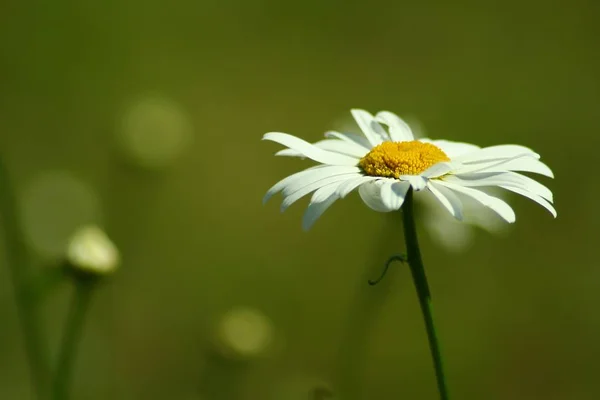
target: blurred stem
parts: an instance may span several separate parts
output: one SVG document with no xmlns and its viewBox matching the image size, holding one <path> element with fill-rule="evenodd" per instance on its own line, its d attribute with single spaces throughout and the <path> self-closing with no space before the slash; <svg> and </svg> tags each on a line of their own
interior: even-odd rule
<svg viewBox="0 0 600 400">
<path fill-rule="evenodd" d="M 42 330 L 40 326 L 38 314 L 38 305 L 35 301 L 35 294 L 29 286 L 31 276 L 30 269 L 31 265 L 18 218 L 18 210 L 15 192 L 12 186 L 8 172 L 2 159 L 0 157 L 0 209 L 4 230 L 5 248 L 10 276 L 15 293 L 16 304 L 23 334 L 25 349 L 31 374 L 32 384 L 38 398 L 43 400 L 47 384 L 48 371 L 46 359 L 46 350 L 42 338 Z"/>
<path fill-rule="evenodd" d="M 66 274 L 63 266 L 49 265 L 34 279 L 31 279 L 28 284 L 28 289 L 30 292 L 31 299 L 39 304 L 42 303 L 49 296 L 65 281 Z"/>
<path fill-rule="evenodd" d="M 81 338 L 86 313 L 90 305 L 96 282 L 94 277 L 75 276 L 75 287 L 68 313 L 58 356 L 58 359 L 52 386 L 52 400 L 65 400 L 69 398 L 69 385 L 79 342 Z"/>
<path fill-rule="evenodd" d="M 432 304 L 430 292 L 422 260 L 417 235 L 413 207 L 413 190 L 409 188 L 402 208 L 403 212 L 403 221 L 408 261 L 418 297 L 425 324 L 431 353 L 434 365 L 440 399 L 445 400 L 449 399 L 444 373 L 440 347 L 435 328 L 432 310 Z"/>
</svg>

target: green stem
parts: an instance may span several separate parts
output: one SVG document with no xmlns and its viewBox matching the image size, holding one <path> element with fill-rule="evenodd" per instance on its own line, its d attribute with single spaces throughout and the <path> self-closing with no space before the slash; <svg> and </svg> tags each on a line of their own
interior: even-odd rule
<svg viewBox="0 0 600 400">
<path fill-rule="evenodd" d="M 417 235 L 413 209 L 413 190 L 409 188 L 402 208 L 404 220 L 404 231 L 407 250 L 408 261 L 415 286 L 426 327 L 429 345 L 434 365 L 440 399 L 445 400 L 449 399 L 444 373 L 440 347 L 436 332 L 432 311 L 432 305 L 430 292 L 420 252 Z"/>
<path fill-rule="evenodd" d="M 95 280 L 91 277 L 76 277 L 74 292 L 69 309 L 59 352 L 57 365 L 53 381 L 52 390 L 52 400 L 65 400 L 69 398 L 69 384 L 71 379 L 73 366 L 79 341 L 81 338 L 85 316 L 90 304 L 95 285 Z"/>
<path fill-rule="evenodd" d="M 5 249 L 7 257 L 10 278 L 14 287 L 16 304 L 24 339 L 24 344 L 30 370 L 33 387 L 38 399 L 44 399 L 47 382 L 48 372 L 46 360 L 46 350 L 41 335 L 43 331 L 40 327 L 37 304 L 35 300 L 35 295 L 29 287 L 31 276 L 31 266 L 27 249 L 18 219 L 18 209 L 14 191 L 6 167 L 0 158 L 0 211 L 2 218 L 1 224 L 4 228 Z"/>
</svg>

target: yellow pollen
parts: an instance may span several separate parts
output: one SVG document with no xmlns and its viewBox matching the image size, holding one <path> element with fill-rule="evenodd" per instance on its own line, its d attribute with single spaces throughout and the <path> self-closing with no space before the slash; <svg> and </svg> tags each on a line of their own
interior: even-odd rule
<svg viewBox="0 0 600 400">
<path fill-rule="evenodd" d="M 406 141 L 402 142 L 384 142 L 376 146 L 359 161 L 359 165 L 366 174 L 371 176 L 392 177 L 397 179 L 402 175 L 418 175 L 437 163 L 450 161 L 449 157 L 438 147 L 430 143 L 425 143 L 417 141 Z"/>
</svg>

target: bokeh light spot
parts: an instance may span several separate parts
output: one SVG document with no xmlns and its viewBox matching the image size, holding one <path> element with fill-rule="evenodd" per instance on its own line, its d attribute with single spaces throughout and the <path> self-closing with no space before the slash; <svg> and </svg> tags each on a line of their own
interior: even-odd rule
<svg viewBox="0 0 600 400">
<path fill-rule="evenodd" d="M 220 321 L 218 328 L 218 339 L 224 352 L 228 355 L 245 358 L 257 356 L 267 351 L 273 342 L 274 336 L 272 321 L 258 310 L 243 307 L 233 309 L 226 313 Z"/>
<path fill-rule="evenodd" d="M 40 174 L 27 185 L 23 194 L 21 209 L 24 233 L 27 241 L 33 250 L 43 257 L 58 258 L 64 255 L 69 240 L 75 230 L 84 225 L 101 222 L 101 208 L 99 199 L 91 186 L 77 178 L 67 171 L 49 171 Z"/>
<path fill-rule="evenodd" d="M 131 104 L 124 114 L 119 122 L 118 137 L 118 142 L 122 150 L 128 159 L 138 165 L 145 168 L 158 168 L 165 167 L 179 157 L 190 143 L 192 138 L 192 126 L 189 118 L 180 105 L 169 99 L 157 96 L 147 96 Z"/>
</svg>

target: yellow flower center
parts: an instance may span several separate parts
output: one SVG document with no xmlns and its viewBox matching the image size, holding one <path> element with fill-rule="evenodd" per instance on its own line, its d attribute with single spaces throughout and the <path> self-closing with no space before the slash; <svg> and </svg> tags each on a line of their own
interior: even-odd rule
<svg viewBox="0 0 600 400">
<path fill-rule="evenodd" d="M 370 152 L 360 159 L 359 165 L 366 174 L 371 176 L 392 177 L 397 179 L 402 175 L 418 175 L 437 163 L 450 161 L 449 157 L 438 147 L 430 143 L 425 143 L 417 141 L 405 141 L 403 142 L 384 142 L 372 148 Z"/>
</svg>

